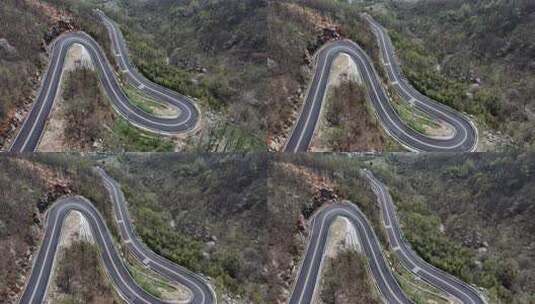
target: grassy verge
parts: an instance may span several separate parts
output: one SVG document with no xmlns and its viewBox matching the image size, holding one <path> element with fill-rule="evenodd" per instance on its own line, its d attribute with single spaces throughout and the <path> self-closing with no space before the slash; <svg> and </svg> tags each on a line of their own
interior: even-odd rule
<svg viewBox="0 0 535 304">
<path fill-rule="evenodd" d="M 164 293 L 172 293 L 176 291 L 176 288 L 170 284 L 163 278 L 157 274 L 145 268 L 136 260 L 132 258 L 128 258 L 127 268 L 134 279 L 139 285 L 141 287 L 150 294 L 156 297 L 161 299 L 165 299 Z"/>
<path fill-rule="evenodd" d="M 155 102 L 144 96 L 140 93 L 134 88 L 130 85 L 123 85 L 123 89 L 125 93 L 128 98 L 133 104 L 149 114 L 154 114 L 154 107 L 160 105 Z"/>
<path fill-rule="evenodd" d="M 409 126 L 420 133 L 424 134 L 428 133 L 429 128 L 439 128 L 440 126 L 437 122 L 432 119 L 406 102 L 401 101 L 395 96 L 392 104 L 394 108 L 402 120 Z"/>
<path fill-rule="evenodd" d="M 401 287 L 407 295 L 414 303 L 419 304 L 433 303 L 440 304 L 446 304 L 450 303 L 440 290 L 425 282 L 419 279 L 405 268 L 398 259 L 394 252 L 390 251 L 386 251 L 387 260 L 388 258 L 394 266 L 395 270 L 394 274 Z"/>
<path fill-rule="evenodd" d="M 109 133 L 109 138 L 105 139 L 105 145 L 112 150 L 120 150 L 142 152 L 173 152 L 175 144 L 169 139 L 141 130 L 127 122 L 124 118 L 118 117 L 114 123 Z"/>
</svg>

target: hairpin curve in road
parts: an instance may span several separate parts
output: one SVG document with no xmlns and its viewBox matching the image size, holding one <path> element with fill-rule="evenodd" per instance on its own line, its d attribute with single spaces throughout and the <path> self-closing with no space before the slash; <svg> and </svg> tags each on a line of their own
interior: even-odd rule
<svg viewBox="0 0 535 304">
<path fill-rule="evenodd" d="M 393 46 L 386 30 L 382 27 L 368 15 L 365 16 L 377 38 L 386 71 L 390 82 L 396 92 L 404 101 L 409 103 L 416 109 L 425 113 L 435 120 L 442 121 L 453 127 L 454 131 L 451 137 L 439 138 L 427 136 L 413 129 L 402 120 L 391 103 L 378 74 L 373 65 L 372 61 L 363 49 L 354 42 L 346 39 L 330 42 L 323 46 L 315 55 L 315 71 L 299 116 L 284 147 L 284 152 L 304 152 L 308 150 L 318 124 L 327 89 L 329 76 L 332 64 L 338 55 L 347 54 L 356 65 L 368 92 L 368 96 L 380 123 L 387 133 L 407 149 L 417 152 L 460 152 L 475 151 L 478 139 L 477 129 L 472 121 L 465 115 L 445 105 L 435 101 L 425 96 L 412 87 L 403 76 L 400 68 L 395 58 Z"/>
<path fill-rule="evenodd" d="M 87 50 L 95 67 L 98 72 L 101 83 L 115 111 L 130 123 L 140 128 L 157 134 L 168 135 L 186 133 L 194 129 L 198 124 L 200 112 L 194 101 L 190 98 L 154 83 L 142 76 L 128 59 L 128 53 L 125 41 L 118 26 L 100 11 L 95 11 L 107 29 L 111 40 L 114 54 L 117 58 L 118 66 L 126 81 L 154 99 L 178 109 L 179 114 L 174 117 L 158 117 L 144 111 L 131 102 L 122 89 L 114 70 L 101 47 L 92 37 L 83 32 L 72 32 L 61 35 L 51 45 L 51 56 L 48 68 L 43 78 L 41 86 L 36 99 L 23 124 L 11 145 L 10 152 L 30 152 L 36 150 L 43 133 L 49 115 L 53 107 L 60 84 L 64 68 L 64 62 L 69 48 L 74 44 L 80 44 Z"/>
<path fill-rule="evenodd" d="M 319 280 L 321 269 L 323 263 L 329 228 L 336 218 L 343 217 L 349 220 L 357 233 L 362 252 L 367 258 L 370 272 L 385 302 L 407 304 L 412 302 L 403 291 L 396 279 L 389 264 L 384 256 L 382 247 L 371 225 L 362 211 L 355 205 L 351 203 L 341 203 L 326 207 L 318 211 L 311 220 L 311 230 L 307 246 L 289 302 L 291 304 L 300 304 L 311 303 Z M 449 296 L 464 304 L 485 304 L 485 301 L 475 288 L 447 273 L 427 263 L 416 254 L 404 240 L 395 212 L 393 202 L 384 185 L 376 179 L 370 171 L 363 170 L 362 175 L 367 178 L 374 192 L 381 207 L 383 222 L 390 246 L 405 268 L 416 276 L 442 291 Z"/>
<path fill-rule="evenodd" d="M 55 202 L 47 214 L 44 237 L 38 254 L 35 259 L 31 274 L 20 301 L 21 304 L 42 304 L 45 298 L 53 269 L 58 247 L 61 241 L 61 234 L 63 223 L 71 211 L 78 211 L 86 219 L 91 229 L 93 238 L 98 246 L 102 262 L 118 293 L 127 303 L 142 304 L 160 304 L 177 302 L 167 302 L 153 296 L 147 292 L 136 283 L 125 265 L 119 252 L 115 247 L 113 238 L 103 218 L 97 209 L 86 199 L 82 197 L 68 197 Z M 129 217 L 124 196 L 117 183 L 101 169 L 97 168 L 111 197 L 114 204 L 114 211 L 121 238 L 124 245 L 144 266 L 159 274 L 170 281 L 179 283 L 190 290 L 190 299 L 183 303 L 199 304 L 216 304 L 217 300 L 215 292 L 203 277 L 188 270 L 158 255 L 151 250 L 137 237 Z"/>
</svg>

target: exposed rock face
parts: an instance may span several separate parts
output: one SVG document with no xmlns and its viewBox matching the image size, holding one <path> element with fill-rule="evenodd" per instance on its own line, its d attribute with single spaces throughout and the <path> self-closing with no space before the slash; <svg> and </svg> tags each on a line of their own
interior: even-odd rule
<svg viewBox="0 0 535 304">
<path fill-rule="evenodd" d="M 68 184 L 64 181 L 59 181 L 51 187 L 51 188 L 41 199 L 37 204 L 38 209 L 41 213 L 45 211 L 51 203 L 58 199 L 59 197 L 70 194 L 71 192 L 70 185 Z"/>
<path fill-rule="evenodd" d="M 76 28 L 75 27 L 72 22 L 69 18 L 63 18 L 57 22 L 45 35 L 45 43 L 48 44 L 53 40 L 60 35 L 65 32 L 72 31 Z"/>
</svg>

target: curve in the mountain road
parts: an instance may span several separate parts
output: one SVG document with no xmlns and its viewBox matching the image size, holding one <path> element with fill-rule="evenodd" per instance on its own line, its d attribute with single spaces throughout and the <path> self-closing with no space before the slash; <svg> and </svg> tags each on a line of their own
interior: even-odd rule
<svg viewBox="0 0 535 304">
<path fill-rule="evenodd" d="M 20 301 L 21 304 L 33 304 L 42 303 L 45 299 L 59 244 L 61 240 L 61 233 L 64 220 L 71 211 L 78 211 L 84 216 L 90 226 L 93 238 L 98 246 L 102 262 L 118 293 L 128 303 L 151 304 L 176 303 L 178 302 L 166 302 L 153 296 L 140 287 L 131 276 L 118 251 L 115 247 L 113 238 L 103 218 L 97 209 L 87 200 L 81 197 L 70 197 L 56 201 L 47 213 L 44 238 L 38 254 L 35 259 L 32 271 Z M 178 282 L 190 290 L 190 299 L 186 303 L 203 304 L 213 304 L 217 302 L 215 293 L 203 277 L 175 264 L 151 251 L 136 235 L 127 211 L 124 196 L 117 183 L 101 169 L 97 169 L 101 175 L 114 203 L 114 213 L 124 246 L 144 265 L 172 282 Z"/>
<path fill-rule="evenodd" d="M 441 138 L 427 136 L 413 129 L 402 120 L 392 105 L 370 58 L 360 46 L 349 40 L 338 40 L 326 44 L 315 54 L 315 70 L 312 81 L 307 92 L 301 112 L 284 148 L 285 152 L 303 152 L 308 150 L 317 127 L 325 97 L 332 63 L 338 55 L 343 54 L 349 55 L 357 67 L 368 92 L 369 99 L 382 126 L 389 135 L 409 150 L 434 152 L 475 151 L 477 144 L 478 136 L 476 127 L 469 118 L 445 105 L 432 100 L 420 93 L 410 85 L 402 75 L 401 70 L 394 56 L 394 49 L 386 30 L 370 17 L 366 14 L 366 18 L 370 24 L 377 38 L 389 80 L 399 96 L 406 102 L 410 103 L 414 108 L 425 113 L 435 120 L 444 122 L 454 128 L 453 136 Z"/>
<path fill-rule="evenodd" d="M 330 226 L 337 217 L 344 217 L 351 222 L 358 236 L 363 255 L 367 257 L 370 272 L 382 296 L 386 303 L 412 303 L 400 287 L 385 257 L 380 243 L 371 225 L 362 211 L 355 205 L 351 203 L 341 203 L 323 208 L 314 215 L 311 222 L 311 230 L 308 243 L 289 303 L 294 304 L 311 303 L 319 280 Z M 429 264 L 419 257 L 404 240 L 395 213 L 395 208 L 385 186 L 375 178 L 370 171 L 363 170 L 362 175 L 368 179 L 381 207 L 384 227 L 387 234 L 390 247 L 400 260 L 405 268 L 416 276 L 442 291 L 448 296 L 458 299 L 461 304 L 484 304 L 485 300 L 472 286 Z"/>
<path fill-rule="evenodd" d="M 63 34 L 54 41 L 51 47 L 52 52 L 49 65 L 42 81 L 41 87 L 32 107 L 11 146 L 9 151 L 18 152 L 35 151 L 43 134 L 47 119 L 53 107 L 63 73 L 63 66 L 68 49 L 74 44 L 80 44 L 87 50 L 98 72 L 101 83 L 116 112 L 132 124 L 142 129 L 155 133 L 169 135 L 188 132 L 194 129 L 199 121 L 200 113 L 192 99 L 156 84 L 143 77 L 129 61 L 126 43 L 118 26 L 100 11 L 95 11 L 107 28 L 120 71 L 125 77 L 126 81 L 153 98 L 178 109 L 179 113 L 174 117 L 159 117 L 148 113 L 130 102 L 122 89 L 114 70 L 101 47 L 92 37 L 82 32 L 74 32 Z"/>
</svg>

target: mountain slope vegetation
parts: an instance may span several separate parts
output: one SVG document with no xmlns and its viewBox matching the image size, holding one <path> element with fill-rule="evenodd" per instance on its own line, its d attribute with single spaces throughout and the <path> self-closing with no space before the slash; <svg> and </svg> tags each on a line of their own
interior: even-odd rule
<svg viewBox="0 0 535 304">
<path fill-rule="evenodd" d="M 387 2 L 381 10 L 378 5 L 369 11 L 389 29 L 406 75 L 416 88 L 442 102 L 475 116 L 482 126 L 506 137 L 496 143 L 496 149 L 506 149 L 510 146 L 523 149 L 532 149 L 535 141 L 532 130 L 535 126 L 535 60 L 535 33 L 533 29 L 535 24 L 535 4 L 528 0 L 513 1 L 501 0 L 496 1 L 458 0 L 442 1 Z"/>
<path fill-rule="evenodd" d="M 375 169 L 390 188 L 392 196 L 400 212 L 405 234 L 415 250 L 425 259 L 437 266 L 469 282 L 485 288 L 489 291 L 491 302 L 500 303 L 533 303 L 535 299 L 535 287 L 533 279 L 535 275 L 535 268 L 533 250 L 535 225 L 532 219 L 535 214 L 535 205 L 532 200 L 535 187 L 535 155 L 531 154 L 464 154 L 453 157 L 437 154 L 419 156 L 401 155 L 394 155 L 388 158 L 388 167 Z"/>
<path fill-rule="evenodd" d="M 264 88 L 268 77 L 265 63 L 267 50 L 265 25 L 266 21 L 266 4 L 264 0 L 228 1 L 178 1 L 161 0 L 157 1 L 119 1 L 114 7 L 103 6 L 108 14 L 119 22 L 124 33 L 134 62 L 141 72 L 150 79 L 160 84 L 197 99 L 206 113 L 202 138 L 191 143 L 194 148 L 211 151 L 260 150 L 264 149 L 267 124 L 265 117 L 267 96 Z"/>
</svg>

